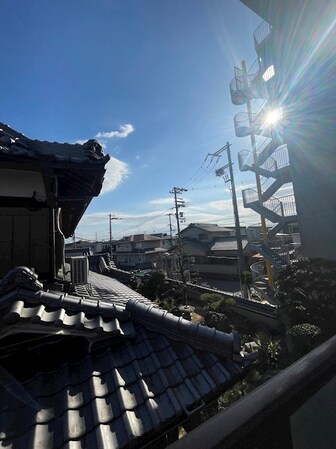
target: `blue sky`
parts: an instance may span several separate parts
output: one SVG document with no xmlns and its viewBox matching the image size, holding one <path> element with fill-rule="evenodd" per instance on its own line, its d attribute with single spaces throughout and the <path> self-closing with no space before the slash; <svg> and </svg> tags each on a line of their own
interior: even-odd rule
<svg viewBox="0 0 336 449">
<path fill-rule="evenodd" d="M 116 239 L 132 233 L 169 232 L 167 213 L 173 212 L 173 197 L 169 192 L 174 186 L 188 188 L 183 196 L 187 203 L 185 210 L 186 222 L 209 222 L 232 226 L 233 216 L 230 195 L 221 178 L 216 177 L 208 160 L 203 164 L 207 154 L 215 152 L 230 140 L 241 215 L 241 225 L 257 223 L 258 217 L 241 206 L 241 190 L 254 182 L 253 175 L 240 173 L 237 166 L 237 151 L 248 147 L 248 141 L 234 137 L 233 115 L 244 109 L 230 104 L 229 83 L 233 77 L 233 67 L 246 59 L 249 65 L 256 59 L 252 34 L 262 20 L 237 0 L 95 0 L 1 0 L 2 29 L 0 38 L 2 51 L 0 61 L 2 85 L 0 107 L 0 120 L 31 138 L 64 142 L 84 141 L 94 137 L 101 141 L 111 157 L 103 193 L 92 201 L 76 232 L 78 238 L 108 239 L 108 213 L 123 219 L 112 221 L 113 235 Z M 224 155 L 216 168 L 227 163 Z"/>
</svg>

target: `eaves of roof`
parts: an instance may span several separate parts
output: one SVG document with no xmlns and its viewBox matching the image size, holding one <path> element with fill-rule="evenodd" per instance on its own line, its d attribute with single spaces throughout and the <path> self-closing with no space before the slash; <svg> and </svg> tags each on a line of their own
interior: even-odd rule
<svg viewBox="0 0 336 449">
<path fill-rule="evenodd" d="M 4 155 L 16 157 L 23 157 L 35 159 L 48 158 L 56 163 L 59 162 L 64 162 L 72 164 L 100 164 L 105 165 L 109 159 L 109 155 L 98 154 L 94 148 L 94 145 L 99 145 L 97 141 L 91 140 L 84 144 L 74 144 L 42 141 L 31 139 L 14 130 L 7 125 L 0 123 L 0 153 Z"/>
</svg>

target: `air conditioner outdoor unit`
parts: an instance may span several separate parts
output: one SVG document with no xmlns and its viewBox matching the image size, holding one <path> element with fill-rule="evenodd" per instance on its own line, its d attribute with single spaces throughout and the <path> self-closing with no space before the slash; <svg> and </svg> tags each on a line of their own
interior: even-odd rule
<svg viewBox="0 0 336 449">
<path fill-rule="evenodd" d="M 86 284 L 88 283 L 89 265 L 88 258 L 85 256 L 75 256 L 70 258 L 71 274 L 71 282 L 73 285 Z"/>
</svg>

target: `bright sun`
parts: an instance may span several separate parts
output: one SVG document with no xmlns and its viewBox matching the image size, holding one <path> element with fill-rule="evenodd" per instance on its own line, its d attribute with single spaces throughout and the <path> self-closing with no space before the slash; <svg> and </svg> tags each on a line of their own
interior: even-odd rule
<svg viewBox="0 0 336 449">
<path fill-rule="evenodd" d="M 270 110 L 266 115 L 265 120 L 264 122 L 266 126 L 271 126 L 277 124 L 283 117 L 283 111 L 281 107 L 273 110 Z"/>
</svg>

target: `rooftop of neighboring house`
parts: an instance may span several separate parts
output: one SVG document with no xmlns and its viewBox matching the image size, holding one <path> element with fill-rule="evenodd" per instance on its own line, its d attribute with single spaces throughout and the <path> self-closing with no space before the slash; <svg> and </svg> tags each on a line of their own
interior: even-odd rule
<svg viewBox="0 0 336 449">
<path fill-rule="evenodd" d="M 181 234 L 189 229 L 194 228 L 198 228 L 207 232 L 215 233 L 230 232 L 231 232 L 231 229 L 226 227 L 217 225 L 218 224 L 202 223 L 190 223 L 188 226 L 181 231 Z"/>
<path fill-rule="evenodd" d="M 211 248 L 211 251 L 236 251 L 238 250 L 237 239 L 235 236 L 233 237 L 218 238 L 214 244 Z M 248 240 L 244 238 L 242 240 L 242 246 L 244 250 L 247 245 L 248 245 Z"/>
<path fill-rule="evenodd" d="M 117 244 L 121 243 L 132 242 L 141 242 L 154 241 L 158 242 L 162 240 L 163 238 L 165 239 L 169 238 L 167 236 L 163 237 L 154 236 L 149 234 L 135 234 L 137 235 L 126 236 L 116 242 Z"/>
<path fill-rule="evenodd" d="M 77 286 L 71 293 L 65 293 L 60 284 L 43 285 L 32 271 L 24 267 L 14 269 L 0 281 L 0 321 L 1 371 L 0 440 L 2 445 L 18 449 L 57 448 L 87 448 L 107 449 L 133 447 L 145 444 L 189 419 L 195 413 L 245 375 L 250 361 L 241 354 L 238 333 L 228 334 L 176 317 L 109 276 L 109 268 L 101 257 L 95 271 L 90 271 L 89 284 Z M 17 360 L 27 360 L 22 364 Z"/>
<path fill-rule="evenodd" d="M 65 244 L 65 247 L 70 249 L 71 248 L 85 248 L 93 246 L 97 243 L 95 242 L 89 241 L 85 241 L 79 240 L 75 242 L 70 242 Z M 104 243 L 109 244 L 108 242 L 106 243 L 106 242 Z"/>
</svg>

